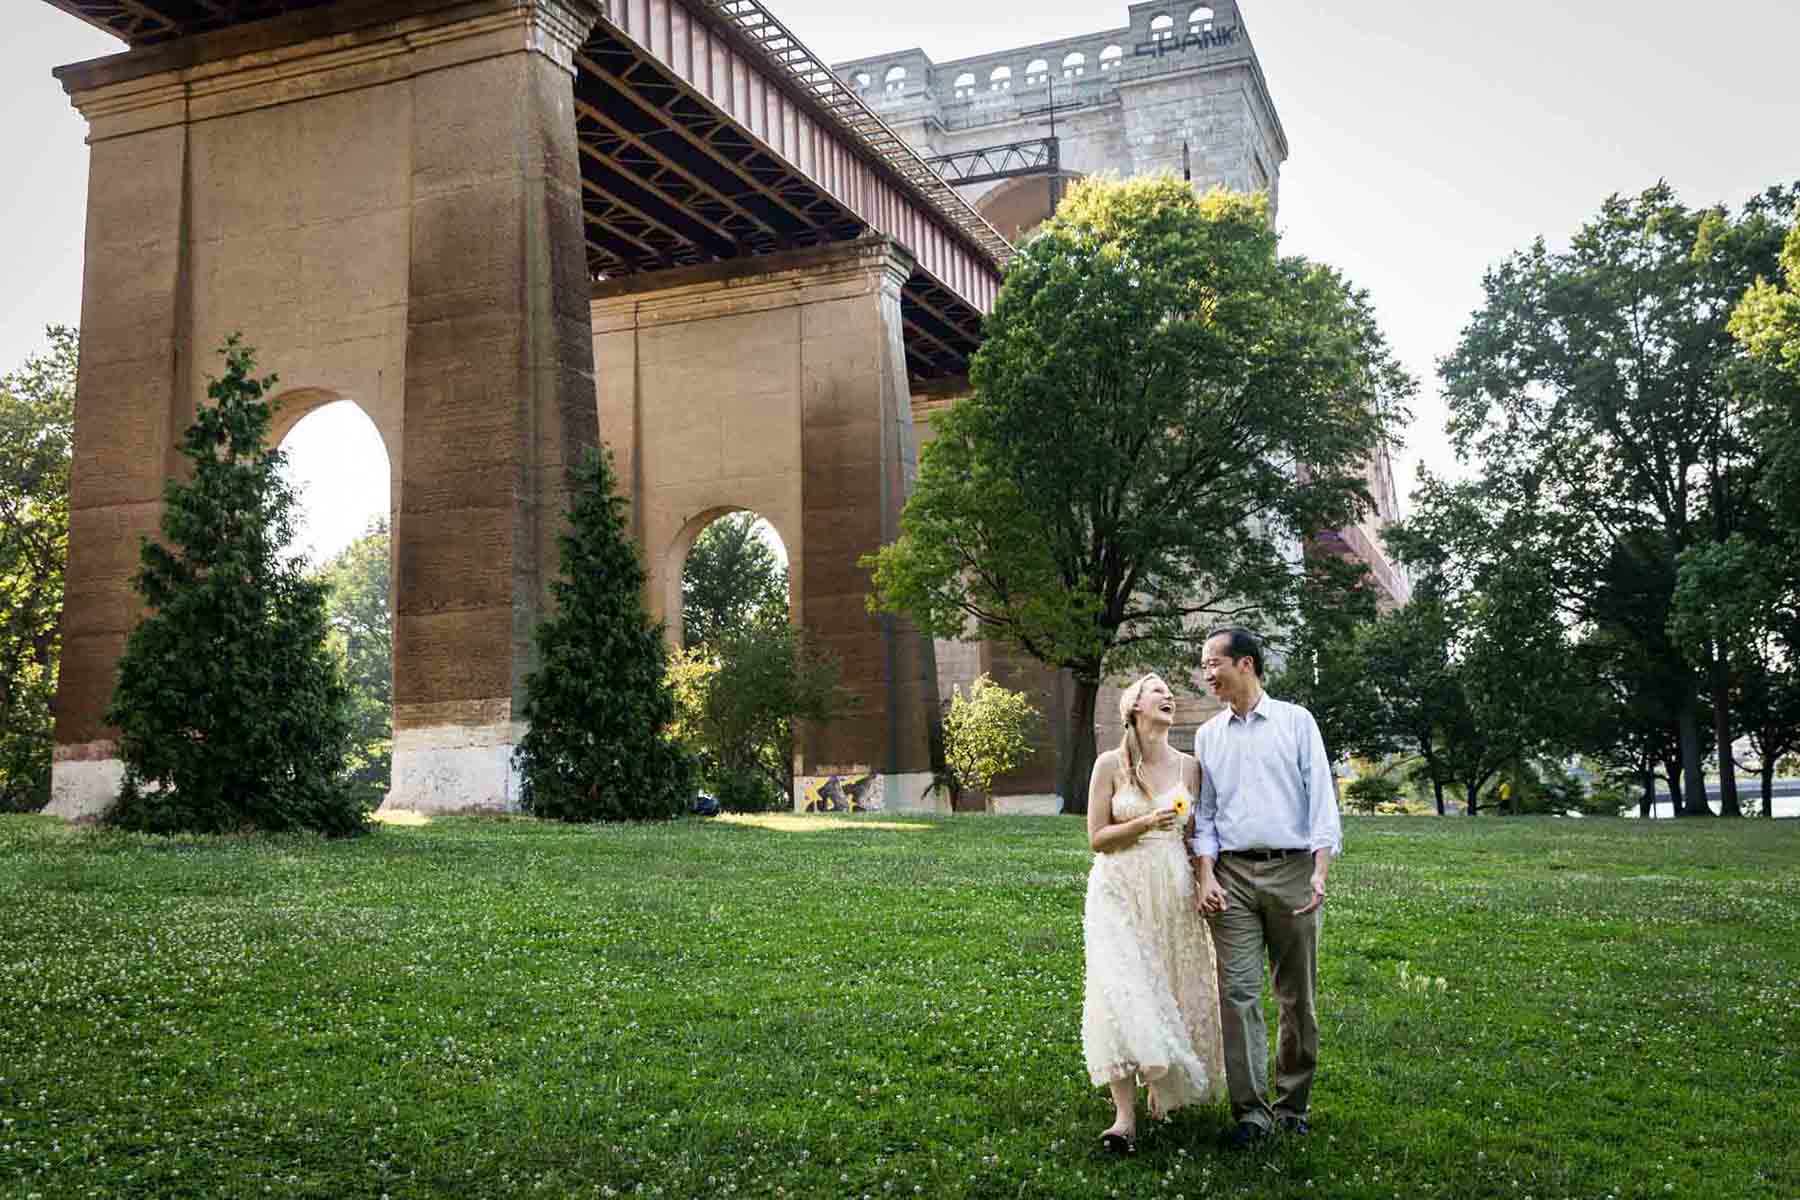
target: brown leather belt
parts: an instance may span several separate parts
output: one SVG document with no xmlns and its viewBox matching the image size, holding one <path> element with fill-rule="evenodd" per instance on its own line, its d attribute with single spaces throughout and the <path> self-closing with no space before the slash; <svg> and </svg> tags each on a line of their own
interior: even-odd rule
<svg viewBox="0 0 1800 1200">
<path fill-rule="evenodd" d="M 1297 848 L 1289 849 L 1260 849 L 1224 850 L 1221 854 L 1258 861 L 1268 861 L 1285 858 L 1290 856 L 1307 854 L 1309 851 Z"/>
</svg>

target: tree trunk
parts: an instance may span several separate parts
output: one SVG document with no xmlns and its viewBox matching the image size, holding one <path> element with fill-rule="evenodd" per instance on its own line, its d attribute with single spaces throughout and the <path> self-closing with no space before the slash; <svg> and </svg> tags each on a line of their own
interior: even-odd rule
<svg viewBox="0 0 1800 1200">
<path fill-rule="evenodd" d="M 1715 648 L 1709 671 L 1710 677 L 1715 744 L 1718 750 L 1720 791 L 1720 815 L 1728 817 L 1742 817 L 1737 795 L 1735 776 L 1736 769 L 1732 749 L 1729 678 L 1729 665 L 1725 648 L 1720 646 Z"/>
<path fill-rule="evenodd" d="M 1444 787 L 1442 781 L 1434 775 L 1432 779 L 1437 815 L 1441 817 L 1445 815 Z"/>
<path fill-rule="evenodd" d="M 1444 784 L 1435 758 L 1428 741 L 1421 741 L 1421 753 L 1433 787 L 1437 816 L 1445 816 Z"/>
<path fill-rule="evenodd" d="M 1773 786 L 1776 764 L 1775 756 L 1765 755 L 1761 770 L 1762 817 L 1773 819 Z"/>
<path fill-rule="evenodd" d="M 1090 682 L 1077 675 L 1073 680 L 1068 715 L 1068 743 L 1070 751 L 1064 763 L 1060 786 L 1064 812 L 1084 814 L 1088 811 L 1089 780 L 1096 757 L 1095 711 L 1097 702 L 1098 681 Z"/>
<path fill-rule="evenodd" d="M 1642 795 L 1640 801 L 1640 819 L 1652 819 L 1654 815 L 1655 789 L 1656 776 L 1652 765 L 1646 765 L 1641 772 Z"/>
<path fill-rule="evenodd" d="M 1707 803 L 1698 741 L 1698 719 L 1693 696 L 1687 696 L 1683 701 L 1679 716 L 1679 726 L 1684 785 L 1675 809 L 1676 816 L 1712 816 L 1711 810 Z"/>
<path fill-rule="evenodd" d="M 1477 781 L 1471 780 L 1464 780 L 1464 786 L 1466 801 L 1466 814 L 1472 818 L 1478 813 L 1478 803 L 1477 798 L 1479 785 Z"/>
<path fill-rule="evenodd" d="M 1679 763 L 1667 764 L 1668 773 L 1667 778 L 1670 788 L 1671 816 L 1679 816 L 1682 811 L 1683 801 Z"/>
</svg>

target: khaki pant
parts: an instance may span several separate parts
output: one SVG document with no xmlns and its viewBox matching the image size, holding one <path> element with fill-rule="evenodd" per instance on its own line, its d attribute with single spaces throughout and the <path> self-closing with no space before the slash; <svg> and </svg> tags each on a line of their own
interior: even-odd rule
<svg viewBox="0 0 1800 1200">
<path fill-rule="evenodd" d="M 1215 862 L 1215 876 L 1230 900 L 1225 912 L 1209 915 L 1218 964 L 1221 1022 L 1228 1089 L 1234 1119 L 1269 1129 L 1279 1116 L 1305 1117 L 1318 1055 L 1318 1033 L 1314 1002 L 1320 910 L 1297 918 L 1292 912 L 1311 901 L 1312 854 L 1298 854 L 1262 861 L 1223 854 Z M 1265 952 L 1272 968 L 1273 984 L 1280 1008 L 1274 1105 L 1267 1102 L 1268 1037 L 1261 1002 Z"/>
</svg>

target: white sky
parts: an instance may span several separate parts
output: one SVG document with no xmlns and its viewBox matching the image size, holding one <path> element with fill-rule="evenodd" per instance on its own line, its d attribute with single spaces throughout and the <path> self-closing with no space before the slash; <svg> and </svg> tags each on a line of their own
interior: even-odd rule
<svg viewBox="0 0 1800 1200">
<path fill-rule="evenodd" d="M 1557 6 L 1489 5 L 1463 0 L 1370 0 L 1354 4 L 1296 0 L 1240 0 L 1289 142 L 1291 157 L 1282 169 L 1280 222 L 1286 249 L 1332 263 L 1372 293 L 1389 339 L 1425 386 L 1397 477 L 1406 492 L 1418 463 L 1453 471 L 1433 370 L 1479 300 L 1482 271 L 1539 234 L 1560 242 L 1612 192 L 1634 192 L 1666 177 L 1689 204 L 1739 203 L 1765 186 L 1800 178 L 1800 5 L 1779 0 L 1722 0 L 1703 6 L 1659 0 L 1581 0 Z M 0 371 L 43 346 L 43 324 L 78 321 L 85 171 L 84 126 L 48 72 L 52 66 L 115 51 L 119 44 L 38 0 L 8 0 L 0 46 L 0 157 L 15 181 L 0 191 Z M 783 22 L 829 62 L 918 46 L 939 61 L 1123 25 L 1126 4 L 1065 0 L 909 0 L 895 4 L 849 4 L 839 0 L 766 0 Z M 386 469 L 379 450 L 352 463 L 351 441 L 375 439 L 373 428 L 320 411 L 287 442 L 299 475 L 320 474 L 308 509 L 318 521 L 306 538 L 327 553 L 386 508 Z"/>
</svg>

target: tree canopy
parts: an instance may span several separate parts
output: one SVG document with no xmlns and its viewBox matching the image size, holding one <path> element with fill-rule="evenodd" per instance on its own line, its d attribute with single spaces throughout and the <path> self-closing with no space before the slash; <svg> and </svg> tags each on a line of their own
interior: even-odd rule
<svg viewBox="0 0 1800 1200">
<path fill-rule="evenodd" d="M 1068 759 L 1059 786 L 1067 804 L 1081 809 L 1094 753 L 1094 706 L 1100 680 L 1138 665 L 1196 665 L 1209 625 L 1227 620 L 1273 628 L 1295 610 L 1305 571 L 1300 547 L 1316 533 L 1353 522 L 1369 502 L 1362 472 L 1373 452 L 1397 429 L 1414 386 L 1390 355 L 1365 296 L 1328 268 L 1280 254 L 1263 197 L 1216 191 L 1200 198 L 1181 181 L 1165 178 L 1079 182 L 1011 265 L 972 367 L 973 394 L 938 417 L 896 540 L 871 558 L 878 606 L 908 615 L 934 637 L 1001 639 L 1074 676 Z"/>
<path fill-rule="evenodd" d="M 69 512 L 68 499 L 78 341 L 73 329 L 55 326 L 48 328 L 49 350 L 28 358 L 21 368 L 0 378 L 0 811 L 33 810 L 48 800 L 53 735 L 50 705 L 56 686 L 59 643 L 57 623 L 62 603 Z"/>
<path fill-rule="evenodd" d="M 752 512 L 733 512 L 710 522 L 695 540 L 684 563 L 682 578 L 682 638 L 684 647 L 698 646 L 724 631 L 753 622 L 787 623 L 788 615 L 788 571 L 758 530 L 759 518 Z"/>
</svg>

